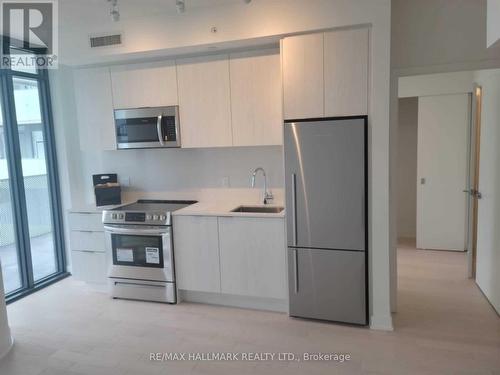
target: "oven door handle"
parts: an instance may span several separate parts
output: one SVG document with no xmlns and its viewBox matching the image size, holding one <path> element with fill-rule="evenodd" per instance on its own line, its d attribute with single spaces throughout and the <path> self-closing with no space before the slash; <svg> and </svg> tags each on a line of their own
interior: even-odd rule
<svg viewBox="0 0 500 375">
<path fill-rule="evenodd" d="M 161 146 L 165 146 L 163 138 L 163 134 L 161 126 L 162 124 L 162 115 L 159 115 L 157 119 L 157 132 L 159 141 Z"/>
<path fill-rule="evenodd" d="M 167 229 L 158 229 L 149 227 L 139 226 L 133 226 L 132 228 L 128 228 L 113 226 L 105 225 L 104 227 L 105 231 L 114 234 L 122 234 L 145 235 L 156 235 L 165 236 L 170 234 L 169 228 Z"/>
</svg>

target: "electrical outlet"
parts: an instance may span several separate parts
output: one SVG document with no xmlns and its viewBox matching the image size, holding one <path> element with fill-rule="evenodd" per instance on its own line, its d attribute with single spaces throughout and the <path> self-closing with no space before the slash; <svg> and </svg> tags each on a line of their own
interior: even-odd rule
<svg viewBox="0 0 500 375">
<path fill-rule="evenodd" d="M 119 176 L 118 180 L 119 180 L 120 185 L 123 187 L 130 187 L 130 177 L 128 176 Z"/>
<path fill-rule="evenodd" d="M 226 177 L 223 177 L 221 183 L 223 188 L 229 188 L 230 186 L 230 178 L 228 176 L 224 176 Z"/>
</svg>

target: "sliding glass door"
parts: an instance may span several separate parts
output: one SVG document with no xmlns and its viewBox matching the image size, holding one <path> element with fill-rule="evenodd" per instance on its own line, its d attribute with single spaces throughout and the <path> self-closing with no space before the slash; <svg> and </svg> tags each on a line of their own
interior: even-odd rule
<svg viewBox="0 0 500 375">
<path fill-rule="evenodd" d="M 16 231 L 14 225 L 14 220 L 11 189 L 10 190 L 11 182 L 7 161 L 7 144 L 5 136 L 5 127 L 2 112 L 0 110 L 0 260 L 1 262 L 5 293 L 8 294 L 22 287 L 22 278 L 20 269 L 18 248 L 16 238 Z M 0 100 L 0 103 L 4 102 Z"/>
<path fill-rule="evenodd" d="M 0 132 L 0 257 L 7 299 L 15 299 L 66 275 L 61 220 L 61 213 L 50 102 L 48 75 L 46 70 L 25 69 L 27 70 L 0 70 L 2 117 Z"/>
</svg>

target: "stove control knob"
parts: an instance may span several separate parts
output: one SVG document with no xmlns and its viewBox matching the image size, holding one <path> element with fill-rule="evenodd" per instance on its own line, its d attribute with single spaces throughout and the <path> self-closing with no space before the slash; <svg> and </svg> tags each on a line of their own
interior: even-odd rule
<svg viewBox="0 0 500 375">
<path fill-rule="evenodd" d="M 148 221 L 152 219 L 152 215 L 148 215 L 150 214 L 146 215 L 146 220 L 148 220 Z"/>
<path fill-rule="evenodd" d="M 164 215 L 163 214 L 160 218 L 162 221 L 166 220 L 166 216 Z"/>
<path fill-rule="evenodd" d="M 121 221 L 122 220 L 124 219 L 124 214 L 119 214 L 118 217 Z"/>
<path fill-rule="evenodd" d="M 118 216 L 114 213 L 111 215 L 112 219 L 116 219 L 117 217 Z"/>
<path fill-rule="evenodd" d="M 153 220 L 155 220 L 155 221 L 159 219 L 158 215 L 153 215 Z"/>
</svg>

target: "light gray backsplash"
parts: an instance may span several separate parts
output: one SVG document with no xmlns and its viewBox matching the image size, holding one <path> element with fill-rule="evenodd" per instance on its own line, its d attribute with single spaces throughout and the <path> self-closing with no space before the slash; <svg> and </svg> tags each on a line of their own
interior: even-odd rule
<svg viewBox="0 0 500 375">
<path fill-rule="evenodd" d="M 88 153 L 82 152 L 82 171 L 85 184 L 89 187 L 88 191 L 92 195 L 91 182 L 91 175 L 95 173 L 117 173 L 121 178 L 130 177 L 130 189 L 144 191 L 170 191 L 174 190 L 223 187 L 223 177 L 229 177 L 229 187 L 236 188 L 250 187 L 250 177 L 254 168 L 261 166 L 267 171 L 269 187 L 278 188 L 283 187 L 283 167 L 282 146 L 262 146 L 256 147 L 222 148 L 204 149 L 156 149 L 109 151 Z M 261 186 L 260 175 L 256 184 Z"/>
</svg>

